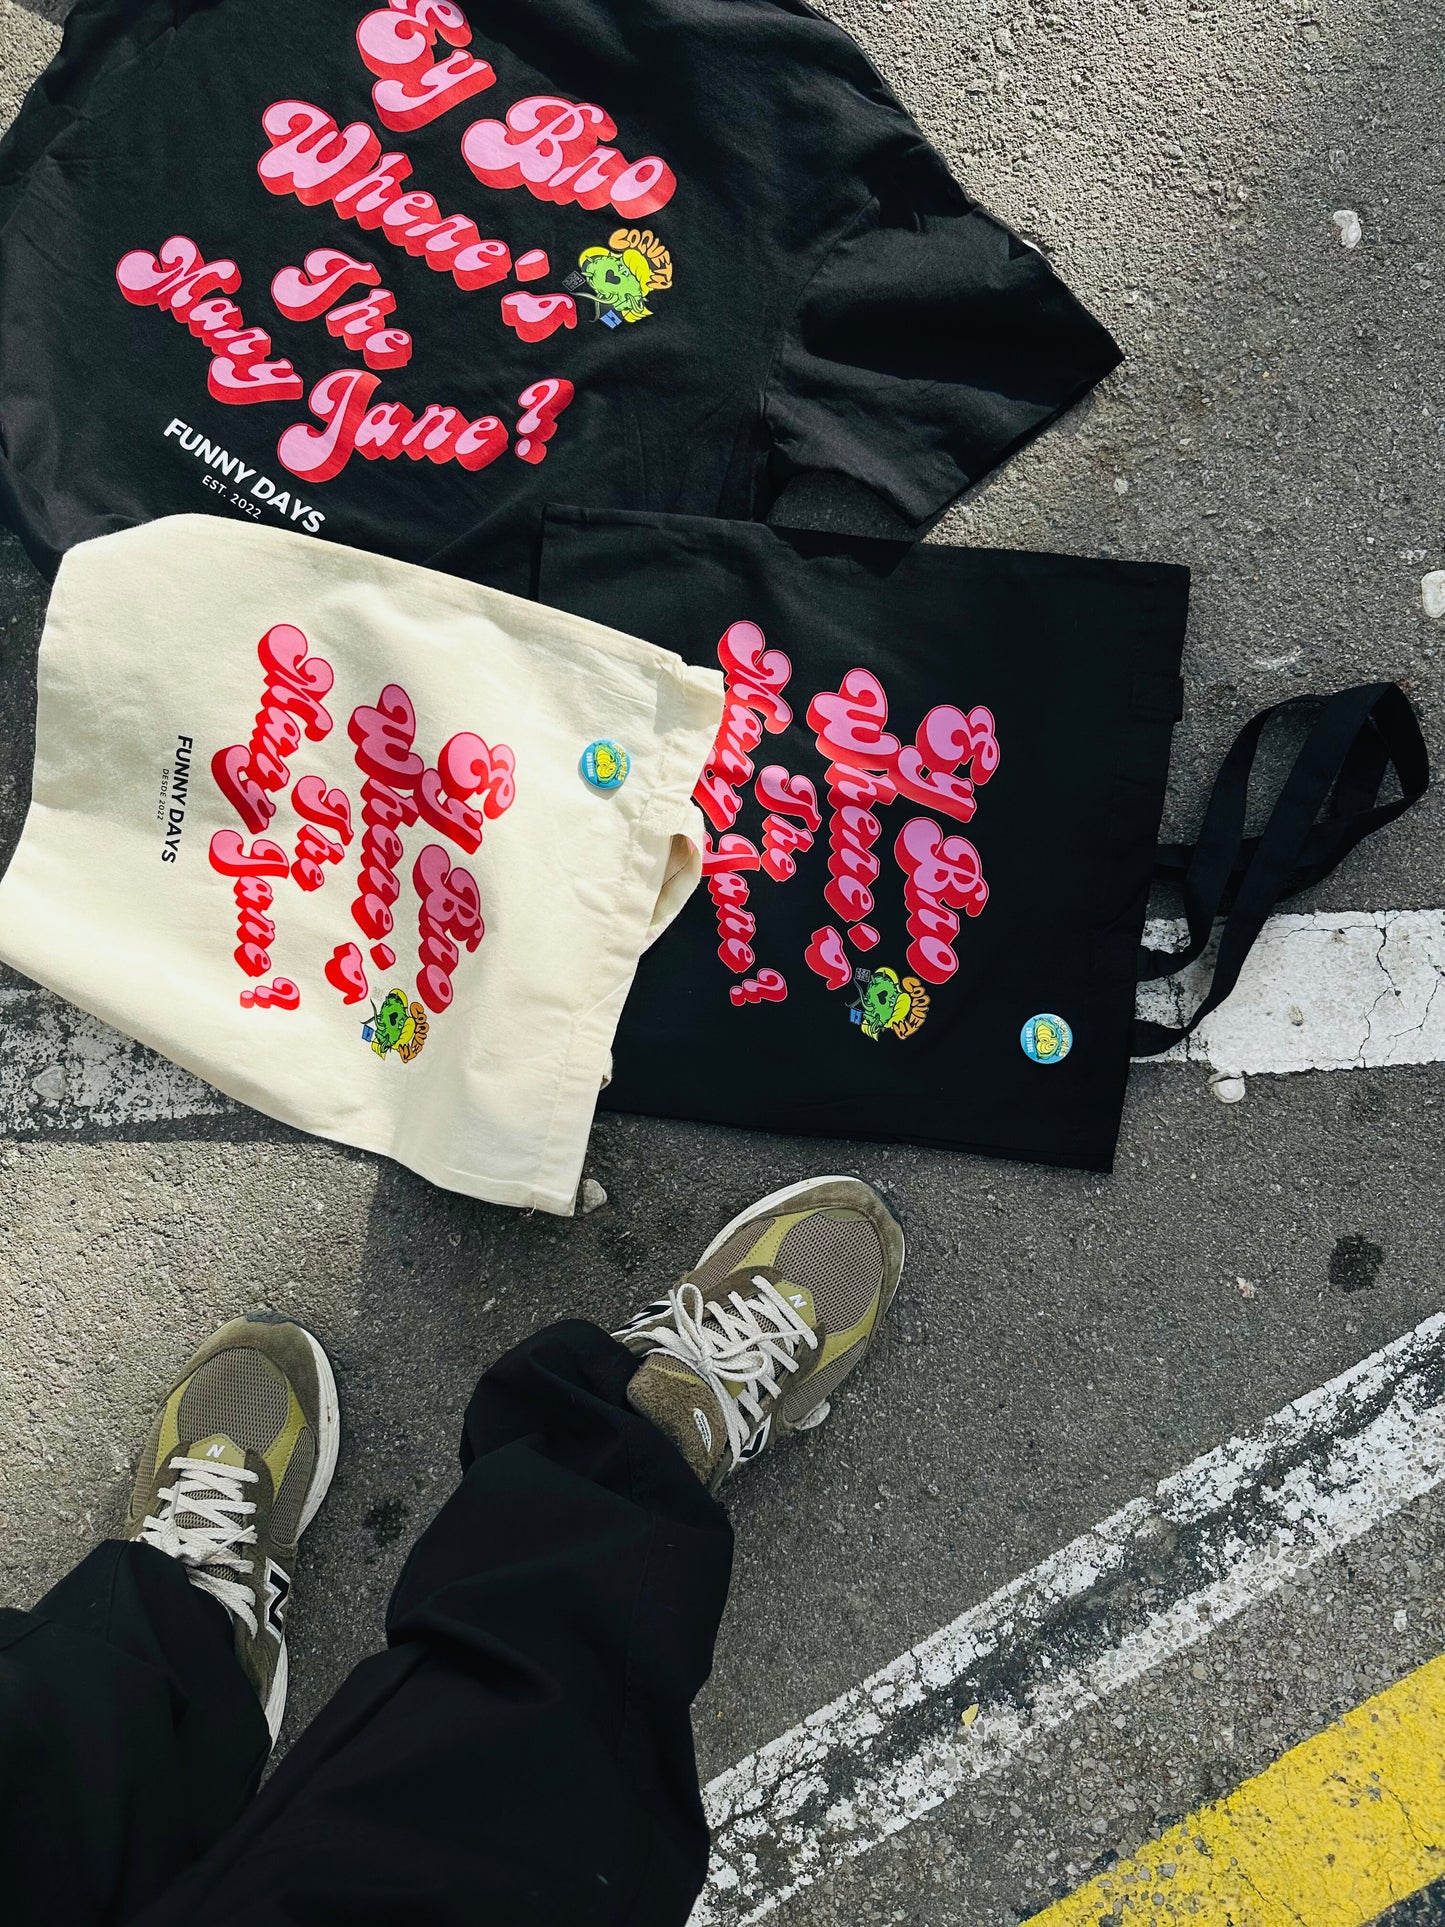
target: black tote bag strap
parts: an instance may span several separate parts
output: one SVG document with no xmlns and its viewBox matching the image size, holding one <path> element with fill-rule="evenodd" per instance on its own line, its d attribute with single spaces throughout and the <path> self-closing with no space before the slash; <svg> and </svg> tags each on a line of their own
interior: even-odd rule
<svg viewBox="0 0 1445 1927">
<path fill-rule="evenodd" d="M 1428 754 L 1415 712 L 1398 684 L 1376 683 L 1353 687 L 1329 696 L 1296 698 L 1264 710 L 1241 729 L 1220 767 L 1196 843 L 1160 846 L 1155 877 L 1179 884 L 1189 939 L 1182 951 L 1140 951 L 1140 981 L 1170 976 L 1203 953 L 1216 918 L 1225 919 L 1209 992 L 1186 1023 L 1177 1027 L 1136 1018 L 1133 1028 L 1132 1055 L 1154 1055 L 1182 1040 L 1230 994 L 1256 937 L 1277 903 L 1320 880 L 1363 838 L 1398 816 L 1422 796 L 1429 782 Z M 1260 836 L 1244 836 L 1250 776 L 1263 733 L 1272 720 L 1311 708 L 1319 711 Z M 1391 803 L 1378 802 L 1388 769 L 1393 768 L 1403 794 Z"/>
</svg>

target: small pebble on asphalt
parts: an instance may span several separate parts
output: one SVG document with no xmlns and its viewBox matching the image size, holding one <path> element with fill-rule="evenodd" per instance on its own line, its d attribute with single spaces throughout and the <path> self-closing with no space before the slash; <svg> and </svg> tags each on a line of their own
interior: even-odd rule
<svg viewBox="0 0 1445 1927">
<path fill-rule="evenodd" d="M 1421 599 L 1425 615 L 1434 621 L 1445 615 L 1445 570 L 1435 570 L 1424 575 L 1421 580 Z"/>
<path fill-rule="evenodd" d="M 1358 213 L 1353 210 L 1337 210 L 1332 216 L 1332 222 L 1338 232 L 1340 243 L 1347 250 L 1355 248 L 1362 238 L 1362 228 Z"/>
<path fill-rule="evenodd" d="M 44 1102 L 53 1104 L 61 1102 L 66 1094 L 66 1080 L 64 1068 L 58 1063 L 50 1066 L 31 1081 L 31 1088 Z"/>
</svg>

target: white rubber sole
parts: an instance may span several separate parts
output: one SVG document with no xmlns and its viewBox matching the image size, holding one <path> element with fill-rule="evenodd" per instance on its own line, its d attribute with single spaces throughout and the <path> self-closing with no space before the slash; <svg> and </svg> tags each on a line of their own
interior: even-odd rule
<svg viewBox="0 0 1445 1927">
<path fill-rule="evenodd" d="M 341 1434 L 338 1391 L 329 1358 L 318 1340 L 304 1327 L 299 1327 L 310 1344 L 317 1371 L 321 1398 L 321 1408 L 318 1426 L 318 1453 L 312 1489 L 301 1516 L 297 1537 L 309 1526 L 324 1501 L 334 1476 L 338 1460 Z"/>
<path fill-rule="evenodd" d="M 317 1372 L 321 1403 L 317 1428 L 318 1435 L 317 1458 L 311 1490 L 302 1512 L 298 1528 L 298 1540 L 314 1519 L 326 1497 L 338 1463 L 341 1430 L 338 1392 L 331 1364 L 320 1342 L 304 1327 L 299 1327 L 310 1345 Z M 276 1669 L 264 1709 L 273 1747 L 276 1742 L 283 1722 L 289 1683 L 289 1657 L 284 1636 L 278 1654 Z"/>
<path fill-rule="evenodd" d="M 272 1747 L 276 1745 L 283 1721 L 289 1685 L 289 1659 L 284 1637 L 279 1652 L 271 1690 L 263 1710 L 268 1725 Z"/>
</svg>

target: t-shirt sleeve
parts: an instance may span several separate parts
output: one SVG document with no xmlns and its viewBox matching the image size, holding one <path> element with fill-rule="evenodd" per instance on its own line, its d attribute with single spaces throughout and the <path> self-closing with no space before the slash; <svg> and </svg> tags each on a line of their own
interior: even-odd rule
<svg viewBox="0 0 1445 1927">
<path fill-rule="evenodd" d="M 921 144 L 892 170 L 894 183 L 871 199 L 811 274 L 775 356 L 765 391 L 765 416 L 776 483 L 827 475 L 866 485 L 916 528 L 928 525 L 953 501 L 1085 394 L 1123 358 L 1114 340 L 1058 279 L 1042 255 L 968 200 L 935 153 Z"/>
</svg>

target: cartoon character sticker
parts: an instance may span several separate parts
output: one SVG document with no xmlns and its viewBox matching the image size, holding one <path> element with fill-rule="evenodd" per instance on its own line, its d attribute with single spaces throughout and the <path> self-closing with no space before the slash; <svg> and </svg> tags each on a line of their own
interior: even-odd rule
<svg viewBox="0 0 1445 1927">
<path fill-rule="evenodd" d="M 1021 1047 L 1030 1061 L 1043 1065 L 1052 1065 L 1063 1061 L 1073 1047 L 1073 1036 L 1071 1028 L 1063 1018 L 1053 1013 L 1041 1013 L 1029 1019 L 1023 1027 L 1020 1038 Z"/>
<path fill-rule="evenodd" d="M 583 753 L 579 766 L 583 779 L 594 788 L 603 791 L 617 790 L 626 780 L 631 769 L 631 759 L 626 750 L 614 740 L 601 739 L 589 744 Z"/>
<path fill-rule="evenodd" d="M 428 1017 L 424 1006 L 419 1002 L 408 1003 L 404 990 L 394 988 L 385 997 L 379 1009 L 373 1008 L 371 1019 L 362 1025 L 362 1038 L 378 1056 L 384 1058 L 394 1049 L 401 1062 L 410 1062 L 424 1047 L 428 1033 Z"/>
<path fill-rule="evenodd" d="M 580 253 L 578 270 L 568 277 L 565 286 L 574 293 L 594 302 L 594 318 L 611 328 L 641 320 L 653 313 L 647 301 L 672 285 L 672 261 L 669 249 L 648 229 L 621 228 L 610 234 L 607 247 L 593 246 Z"/>
<path fill-rule="evenodd" d="M 858 996 L 849 1007 L 850 1022 L 860 1027 L 864 1036 L 875 1041 L 885 1029 L 904 1041 L 916 1034 L 927 1018 L 930 999 L 923 983 L 914 976 L 899 977 L 897 972 L 887 967 L 874 971 L 856 965 L 853 974 L 853 983 Z"/>
</svg>

